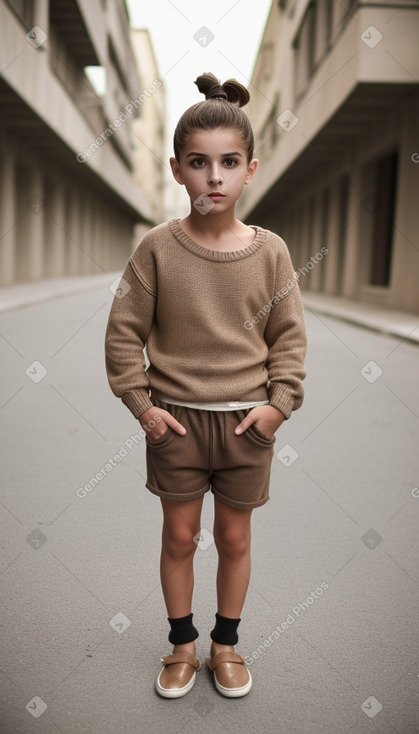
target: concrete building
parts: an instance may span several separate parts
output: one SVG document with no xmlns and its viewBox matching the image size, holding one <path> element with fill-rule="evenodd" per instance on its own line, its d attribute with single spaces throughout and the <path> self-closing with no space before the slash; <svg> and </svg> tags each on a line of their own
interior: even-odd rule
<svg viewBox="0 0 419 734">
<path fill-rule="evenodd" d="M 255 180 L 245 189 L 237 214 L 246 221 L 267 227 L 281 235 L 289 246 L 302 290 L 311 290 L 390 308 L 419 313 L 419 205 L 419 151 L 417 137 L 419 105 L 419 56 L 416 49 L 419 27 L 419 2 L 358 2 L 351 0 L 280 0 L 272 4 L 250 85 L 251 101 L 245 109 L 251 120 L 255 134 L 255 155 L 261 162 Z"/>
<path fill-rule="evenodd" d="M 164 163 L 165 101 L 162 85 L 158 94 L 152 94 L 141 107 L 141 114 L 133 121 L 133 133 L 134 149 L 133 153 L 134 169 L 134 179 L 144 192 L 151 207 L 151 216 L 156 223 L 162 222 L 164 218 Z M 154 80 L 159 79 L 159 72 L 148 29 L 131 29 L 131 40 L 139 74 L 142 88 L 146 89 Z"/>
<path fill-rule="evenodd" d="M 0 285 L 32 281 L 42 278 L 113 271 L 123 267 L 135 244 L 135 225 L 154 226 L 153 209 L 140 177 L 134 175 L 132 122 L 140 114 L 144 100 L 160 94 L 160 80 L 147 79 L 147 88 L 143 89 L 131 44 L 128 13 L 124 0 L 18 0 L 10 1 L 0 0 L 0 101 L 2 122 L 0 142 Z M 98 93 L 87 76 L 86 67 L 93 67 L 103 75 L 103 92 Z"/>
</svg>

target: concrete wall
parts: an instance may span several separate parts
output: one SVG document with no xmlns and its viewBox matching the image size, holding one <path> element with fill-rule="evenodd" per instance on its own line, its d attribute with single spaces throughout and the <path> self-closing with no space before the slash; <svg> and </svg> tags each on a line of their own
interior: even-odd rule
<svg viewBox="0 0 419 734">
<path fill-rule="evenodd" d="M 131 39 L 136 60 L 140 81 L 141 104 L 138 115 L 133 124 L 133 138 L 134 150 L 133 155 L 134 179 L 142 188 L 151 206 L 151 217 L 158 223 L 162 222 L 164 217 L 164 169 L 166 164 L 164 160 L 165 102 L 163 85 L 158 89 L 158 93 L 152 92 L 155 80 L 159 78 L 159 72 L 148 31 L 144 29 L 131 29 Z"/>
<path fill-rule="evenodd" d="M 238 215 L 246 221 L 268 227 L 286 239 L 297 267 L 304 267 L 323 244 L 330 251 L 300 281 L 301 288 L 320 291 L 379 305 L 419 313 L 419 290 L 416 283 L 419 263 L 419 209 L 416 204 L 419 174 L 419 153 L 415 139 L 419 107 L 419 56 L 416 51 L 419 23 L 419 3 L 345 3 L 331 3 L 332 16 L 327 22 L 325 1 L 309 2 L 286 2 L 284 11 L 273 3 L 250 85 L 251 103 L 245 108 L 255 132 L 255 155 L 261 163 L 256 177 L 241 197 Z M 393 150 L 398 152 L 390 277 L 386 285 L 371 285 L 372 250 L 377 161 Z M 308 31 L 313 7 L 317 8 L 317 24 L 312 25 L 311 43 Z"/>
<path fill-rule="evenodd" d="M 100 272 L 122 268 L 132 251 L 139 225 L 148 228 L 155 225 L 152 206 L 142 181 L 148 178 L 145 168 L 134 178 L 133 149 L 133 122 L 138 109 L 130 103 L 136 100 L 141 90 L 141 82 L 130 40 L 130 31 L 124 0 L 108 0 L 105 10 L 101 0 L 72 0 L 59 7 L 48 0 L 38 0 L 22 15 L 8 3 L 0 0 L 0 66 L 2 73 L 0 84 L 0 102 L 2 113 L 2 127 L 0 133 L 0 285 L 62 275 Z M 102 98 L 93 88 L 84 72 L 84 66 L 101 65 L 106 71 L 106 91 Z"/>
</svg>

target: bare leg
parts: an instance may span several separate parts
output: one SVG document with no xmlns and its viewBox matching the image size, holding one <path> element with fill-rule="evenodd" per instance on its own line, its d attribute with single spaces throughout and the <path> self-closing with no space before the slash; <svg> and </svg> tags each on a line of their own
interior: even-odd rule
<svg viewBox="0 0 419 734">
<path fill-rule="evenodd" d="M 215 497 L 214 537 L 219 557 L 217 577 L 217 591 L 218 613 L 223 616 L 236 619 L 240 617 L 244 603 L 249 583 L 251 568 L 251 516 L 252 510 L 243 510 L 227 506 Z M 222 685 L 229 687 L 243 687 L 249 685 L 249 674 L 246 668 L 234 662 L 225 662 L 219 669 L 218 676 L 222 676 Z M 212 641 L 210 652 L 211 658 L 220 652 L 234 651 L 234 645 L 225 645 Z"/>
<path fill-rule="evenodd" d="M 203 497 L 188 501 L 176 501 L 160 498 L 164 517 L 162 532 L 162 544 L 160 562 L 160 569 L 161 583 L 167 611 L 167 616 L 171 618 L 183 617 L 191 613 L 193 589 L 194 585 L 193 560 L 197 545 L 193 539 L 200 529 L 200 520 Z M 174 652 L 182 650 L 195 654 L 195 640 L 187 643 L 174 646 Z"/>
<path fill-rule="evenodd" d="M 251 570 L 251 516 L 252 510 L 243 510 L 228 506 L 214 497 L 214 538 L 219 557 L 217 576 L 217 587 L 218 613 L 226 617 L 239 618 L 242 610 L 247 592 Z"/>
</svg>

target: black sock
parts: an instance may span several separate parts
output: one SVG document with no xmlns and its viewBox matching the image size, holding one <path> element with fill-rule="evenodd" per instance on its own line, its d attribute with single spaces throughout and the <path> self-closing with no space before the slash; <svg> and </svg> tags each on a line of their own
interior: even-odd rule
<svg viewBox="0 0 419 734">
<path fill-rule="evenodd" d="M 241 620 L 240 618 L 235 619 L 226 617 L 216 613 L 216 623 L 214 628 L 210 633 L 211 639 L 215 642 L 226 645 L 237 645 L 238 639 L 237 628 Z"/>
<path fill-rule="evenodd" d="M 167 618 L 170 624 L 171 628 L 168 639 L 174 645 L 182 644 L 193 641 L 199 636 L 199 632 L 194 626 L 192 622 L 193 613 L 179 618 Z"/>
</svg>

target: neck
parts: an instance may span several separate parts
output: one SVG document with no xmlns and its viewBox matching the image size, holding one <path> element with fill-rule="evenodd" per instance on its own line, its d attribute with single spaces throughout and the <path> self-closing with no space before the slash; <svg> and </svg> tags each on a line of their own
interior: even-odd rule
<svg viewBox="0 0 419 734">
<path fill-rule="evenodd" d="M 221 237 L 229 234 L 237 225 L 237 221 L 235 215 L 234 206 L 222 214 L 218 215 L 212 214 L 211 211 L 204 215 L 199 212 L 192 205 L 190 213 L 184 220 L 190 228 L 204 237 L 209 236 L 213 238 Z"/>
</svg>

